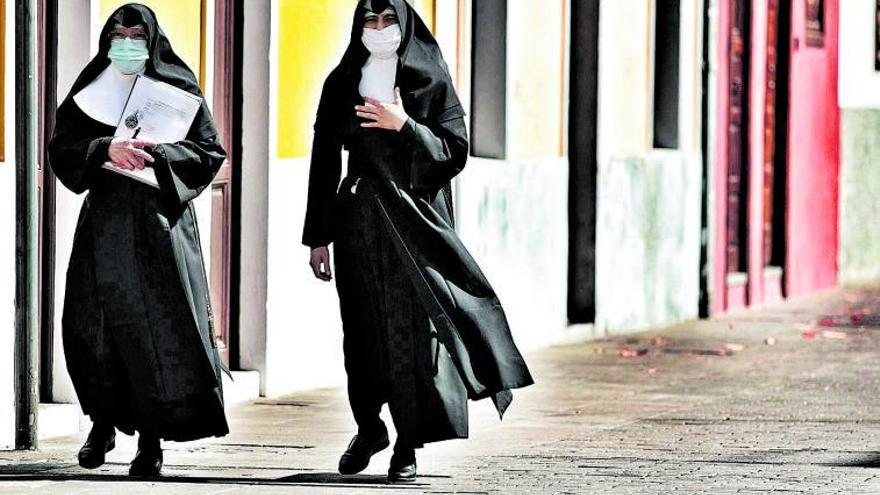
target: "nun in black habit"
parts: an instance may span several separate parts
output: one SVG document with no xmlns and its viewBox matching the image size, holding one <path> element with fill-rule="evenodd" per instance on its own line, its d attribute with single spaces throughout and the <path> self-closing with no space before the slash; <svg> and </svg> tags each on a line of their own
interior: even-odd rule
<svg viewBox="0 0 880 495">
<path fill-rule="evenodd" d="M 469 151 L 463 111 L 436 40 L 413 8 L 403 0 L 362 0 L 356 8 L 350 44 L 342 59 L 325 82 L 316 120 L 303 243 L 312 248 L 310 265 L 318 279 L 331 280 L 329 244 L 334 243 L 336 282 L 340 300 L 349 400 L 359 430 L 340 460 L 339 472 L 352 475 L 366 468 L 372 455 L 390 445 L 386 428 L 378 415 L 383 404 L 388 403 L 397 435 L 388 481 L 413 481 L 416 476 L 415 450 L 426 443 L 468 436 L 467 399 L 492 398 L 500 415 L 513 400 L 510 390 L 532 384 L 530 373 L 512 339 L 507 320 L 495 292 L 454 231 L 449 183 L 464 167 Z M 347 177 L 341 180 L 341 149 L 349 150 Z"/>
<path fill-rule="evenodd" d="M 221 385 L 221 365 L 215 345 L 209 292 L 192 200 L 208 186 L 226 156 L 207 106 L 203 103 L 185 140 L 167 145 L 112 136 L 135 78 L 139 73 L 201 96 L 195 75 L 173 51 L 152 10 L 139 4 L 128 4 L 113 12 L 101 31 L 98 53 L 82 72 L 57 111 L 55 132 L 48 149 L 50 165 L 61 182 L 74 193 L 87 192 L 79 217 L 68 270 L 62 322 L 63 341 L 68 370 L 84 413 L 93 421 L 93 428 L 79 454 L 80 466 L 96 469 L 115 444 L 115 428 L 127 434 L 139 433 L 139 450 L 130 467 L 131 475 L 159 475 L 162 464 L 161 439 L 183 441 L 228 434 Z M 123 169 L 152 167 L 161 186 L 157 189 L 101 167 L 108 161 Z"/>
</svg>

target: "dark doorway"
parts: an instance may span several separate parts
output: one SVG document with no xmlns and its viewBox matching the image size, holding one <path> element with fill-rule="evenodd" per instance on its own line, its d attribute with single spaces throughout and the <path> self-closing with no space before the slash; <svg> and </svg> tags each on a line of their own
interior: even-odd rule
<svg viewBox="0 0 880 495">
<path fill-rule="evenodd" d="M 599 30 L 599 0 L 583 0 L 572 3 L 569 129 L 569 252 L 568 287 L 568 318 L 570 323 L 590 323 L 595 320 L 596 308 L 595 296 L 597 181 L 597 137 Z"/>
<path fill-rule="evenodd" d="M 750 36 L 749 0 L 731 0 L 731 29 L 728 44 L 730 60 L 730 79 L 729 96 L 728 159 L 727 182 L 726 267 L 726 273 L 730 274 L 746 272 L 747 268 L 748 186 L 748 115 Z"/>
<path fill-rule="evenodd" d="M 46 147 L 54 129 L 54 121 L 57 104 L 57 29 L 58 13 L 57 0 L 39 0 L 37 17 L 38 35 L 38 103 L 39 107 L 38 124 L 38 143 L 37 154 L 38 160 L 39 242 L 39 327 L 40 371 L 39 384 L 40 402 L 48 403 L 53 401 L 54 329 L 55 303 L 55 216 L 56 180 L 51 168 L 47 166 Z"/>
<path fill-rule="evenodd" d="M 711 6 L 707 2 L 703 6 L 702 19 L 703 23 L 701 61 L 701 117 L 700 136 L 702 165 L 701 178 L 701 234 L 700 263 L 700 289 L 698 307 L 700 318 L 708 318 L 711 313 L 711 305 L 710 273 L 712 268 L 709 262 L 709 250 L 710 246 L 709 223 L 710 212 L 709 191 L 712 186 L 709 182 L 709 168 L 712 162 L 709 155 L 710 95 L 710 46 Z"/>
<path fill-rule="evenodd" d="M 788 99 L 790 48 L 791 2 L 787 0 L 769 0 L 768 9 L 767 64 L 767 79 L 764 135 L 766 140 L 764 162 L 764 171 L 763 260 L 765 266 L 777 267 L 781 271 L 785 265 L 786 243 L 786 229 L 788 121 Z"/>
<path fill-rule="evenodd" d="M 233 369 L 238 367 L 238 298 L 240 255 L 240 227 L 239 223 L 240 199 L 236 193 L 240 189 L 241 123 L 242 80 L 241 67 L 241 35 L 243 27 L 243 0 L 218 0 L 215 4 L 215 57 L 213 114 L 219 130 L 222 143 L 228 154 L 228 158 L 219 171 L 211 187 L 212 212 L 211 217 L 211 260 L 204 260 L 211 265 L 211 291 L 215 336 L 219 353 L 224 362 Z"/>
</svg>

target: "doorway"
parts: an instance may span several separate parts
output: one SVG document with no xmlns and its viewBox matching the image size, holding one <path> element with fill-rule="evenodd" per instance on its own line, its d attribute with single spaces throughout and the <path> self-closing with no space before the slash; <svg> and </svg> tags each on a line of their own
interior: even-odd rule
<svg viewBox="0 0 880 495">
<path fill-rule="evenodd" d="M 569 127 L 569 248 L 568 289 L 568 319 L 570 324 L 589 323 L 595 322 L 596 310 L 596 228 L 598 159 L 597 149 L 598 105 L 599 11 L 600 0 L 585 0 L 571 3 L 571 49 Z"/>
<path fill-rule="evenodd" d="M 240 250 L 232 248 L 240 245 L 240 197 L 236 192 L 240 190 L 242 76 L 241 71 L 243 16 L 243 0 L 216 0 L 215 5 L 213 115 L 219 131 L 222 144 L 228 155 L 211 185 L 211 216 L 210 261 L 211 274 L 210 287 L 212 304 L 214 309 L 215 335 L 221 359 L 232 369 L 239 367 L 238 338 L 238 297 L 240 257 Z"/>
<path fill-rule="evenodd" d="M 785 296 L 784 285 L 786 250 L 786 221 L 788 126 L 788 104 L 791 2 L 787 0 L 768 0 L 765 79 L 764 138 L 762 201 L 764 206 L 762 212 L 762 236 L 763 296 L 764 302 L 780 300 Z"/>
<path fill-rule="evenodd" d="M 748 226 L 748 187 L 749 165 L 748 129 L 749 115 L 749 75 L 751 50 L 749 0 L 730 0 L 730 35 L 728 41 L 729 58 L 728 117 L 727 139 L 728 143 L 727 157 L 726 188 L 725 263 L 725 304 L 727 310 L 746 306 L 748 302 L 747 296 Z"/>
</svg>

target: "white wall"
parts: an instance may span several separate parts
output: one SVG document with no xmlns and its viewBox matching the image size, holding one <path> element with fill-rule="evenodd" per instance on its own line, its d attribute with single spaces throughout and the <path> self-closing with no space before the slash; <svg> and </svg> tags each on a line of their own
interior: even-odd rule
<svg viewBox="0 0 880 495">
<path fill-rule="evenodd" d="M 15 227 L 16 223 L 15 208 L 15 101 L 15 71 L 10 69 L 15 67 L 14 48 L 15 44 L 14 9 L 14 2 L 6 2 L 5 29 L 6 60 L 5 81 L 5 136 L 5 162 L 0 164 L 0 225 L 6 226 L 6 233 L 0 237 L 0 317 L 0 395 L 0 449 L 14 447 L 15 417 L 14 369 L 15 289 Z"/>
<path fill-rule="evenodd" d="M 266 323 L 266 345 L 264 395 L 273 396 L 297 390 L 341 385 L 345 382 L 342 355 L 342 331 L 337 298 L 334 283 L 321 282 L 314 278 L 308 265 L 309 249 L 300 244 L 307 196 L 309 159 L 283 159 L 278 157 L 278 131 L 277 112 L 270 112 L 269 161 L 269 184 Z M 269 61 L 278 61 L 278 2 L 272 2 L 272 24 Z M 270 109 L 277 109 L 278 93 L 278 63 L 270 63 Z"/>
<path fill-rule="evenodd" d="M 60 182 L 56 181 L 56 254 L 55 293 L 53 384 L 53 402 L 72 403 L 76 402 L 76 395 L 66 369 L 66 362 L 62 345 L 61 320 L 66 283 L 66 273 L 72 248 L 74 234 L 80 209 L 85 195 L 75 195 L 63 186 Z M 90 0 L 72 0 L 59 3 L 59 18 L 65 22 L 59 22 L 58 45 L 58 80 L 57 88 L 59 105 L 67 95 L 74 81 L 91 57 L 91 29 L 90 16 L 82 14 L 90 12 Z"/>
<path fill-rule="evenodd" d="M 503 304 L 517 345 L 526 350 L 584 338 L 594 329 L 590 326 L 569 327 L 567 320 L 568 255 L 568 159 L 560 154 L 558 139 L 561 131 L 565 142 L 567 133 L 567 82 L 568 34 L 563 22 L 563 11 L 570 12 L 570 3 L 553 1 L 536 17 L 532 6 L 508 1 L 507 131 L 508 147 L 506 160 L 471 158 L 457 181 L 456 227 L 464 243 L 485 273 Z M 471 40 L 465 36 L 465 46 L 459 51 L 464 54 L 466 71 L 479 70 L 470 66 Z M 466 77 L 459 91 L 467 102 L 470 88 Z M 469 18 L 463 29 L 470 34 L 472 27 Z M 530 37 L 518 34 L 531 30 Z M 532 132 L 540 124 L 542 132 Z"/>
<path fill-rule="evenodd" d="M 270 0 L 250 0 L 244 20 L 243 73 L 243 93 L 247 95 L 242 104 L 242 124 L 241 190 L 236 193 L 241 194 L 241 274 L 239 288 L 240 365 L 242 369 L 259 371 L 261 378 L 261 393 L 265 395 L 266 361 L 266 329 L 268 206 L 270 108 L 269 104 L 270 74 L 269 52 L 271 25 L 271 13 Z"/>
<path fill-rule="evenodd" d="M 568 327 L 567 322 L 568 223 L 568 161 L 564 159 L 533 161 L 501 160 L 485 160 L 472 158 L 458 180 L 457 229 L 465 245 L 483 270 L 496 291 L 507 314 L 515 341 L 522 350 L 533 349 L 586 337 L 591 327 Z"/>
<path fill-rule="evenodd" d="M 875 14 L 876 2 L 872 0 L 841 0 L 839 7 L 840 11 L 839 50 L 839 104 L 844 109 L 880 109 L 880 73 L 874 70 L 875 24 Z"/>
<path fill-rule="evenodd" d="M 652 147 L 653 118 L 654 50 L 664 48 L 654 46 L 655 1 L 651 0 L 628 0 L 623 2 L 602 2 L 600 18 L 599 106 L 599 164 L 596 259 L 597 327 L 601 332 L 618 333 L 666 325 L 697 317 L 699 293 L 700 213 L 701 204 L 700 115 L 702 21 L 700 0 L 684 0 L 681 5 L 679 148 L 675 150 L 656 150 Z"/>
</svg>

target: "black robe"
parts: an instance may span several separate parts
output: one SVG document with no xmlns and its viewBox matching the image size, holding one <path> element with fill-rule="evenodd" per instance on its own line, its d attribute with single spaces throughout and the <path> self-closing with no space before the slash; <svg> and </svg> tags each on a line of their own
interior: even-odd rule
<svg viewBox="0 0 880 495">
<path fill-rule="evenodd" d="M 350 231 L 351 214 L 350 189 L 374 210 L 377 224 L 393 249 L 396 263 L 378 262 L 404 274 L 422 311 L 430 322 L 413 324 L 410 331 L 423 334 L 413 339 L 417 343 L 431 343 L 430 380 L 418 380 L 422 387 L 434 388 L 417 393 L 431 410 L 417 411 L 431 424 L 423 424 L 414 444 L 467 436 L 467 414 L 460 395 L 473 399 L 491 397 L 502 415 L 512 400 L 511 389 L 533 384 L 530 373 L 511 336 L 508 322 L 495 292 L 454 230 L 449 182 L 464 168 L 469 151 L 463 112 L 435 39 L 411 6 L 400 0 L 393 0 L 403 33 L 397 79 L 405 109 L 411 118 L 401 132 L 361 128 L 353 107 L 363 101 L 357 92 L 361 68 L 369 55 L 360 40 L 362 32 L 363 0 L 359 5 L 354 18 L 351 42 L 339 66 L 327 77 L 316 121 L 303 243 L 311 247 L 325 246 Z M 336 273 L 345 328 L 347 319 L 350 278 Z M 340 188 L 341 148 L 349 150 L 348 178 Z M 362 279 L 384 293 L 392 290 L 387 282 L 377 283 L 368 276 Z M 371 242 L 360 248 L 371 252 L 377 244 L 383 252 L 385 243 Z M 357 318 L 378 318 L 368 311 L 358 311 Z M 357 177 L 365 181 L 365 191 L 357 192 Z M 337 241 L 336 263 L 353 249 L 340 253 Z M 385 270 L 378 277 L 398 277 Z M 391 318 L 386 314 L 377 317 L 387 323 Z M 355 202 L 354 208 L 367 208 Z M 405 296 L 400 304 L 409 304 Z"/>
<path fill-rule="evenodd" d="M 147 432 L 169 440 L 181 441 L 228 434 L 221 384 L 221 366 L 213 334 L 213 317 L 195 213 L 190 201 L 208 187 L 225 158 L 208 107 L 203 103 L 185 141 L 149 148 L 160 189 L 154 188 L 102 168 L 116 127 L 96 121 L 83 112 L 72 98 L 107 68 L 108 31 L 117 23 L 130 26 L 140 23 L 147 28 L 150 52 L 145 74 L 201 96 L 194 75 L 172 50 L 151 9 L 133 3 L 116 10 L 102 30 L 99 54 L 88 64 L 57 111 L 55 132 L 48 149 L 50 166 L 63 184 L 74 193 L 88 192 L 81 209 L 68 270 L 62 322 L 63 340 L 67 366 L 83 411 L 94 421 L 109 422 L 125 433 Z"/>
</svg>

